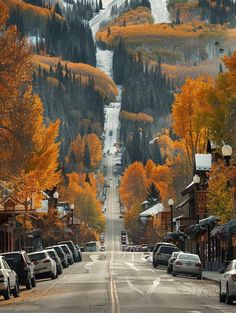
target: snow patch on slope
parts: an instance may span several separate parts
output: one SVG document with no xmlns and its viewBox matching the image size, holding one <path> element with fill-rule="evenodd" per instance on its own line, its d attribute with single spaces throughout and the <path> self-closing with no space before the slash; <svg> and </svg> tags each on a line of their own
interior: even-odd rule
<svg viewBox="0 0 236 313">
<path fill-rule="evenodd" d="M 167 0 L 149 0 L 150 4 L 151 4 L 151 8 L 152 14 L 154 18 L 154 23 L 169 23 L 171 22 L 170 17 L 169 11 L 167 9 Z"/>
</svg>

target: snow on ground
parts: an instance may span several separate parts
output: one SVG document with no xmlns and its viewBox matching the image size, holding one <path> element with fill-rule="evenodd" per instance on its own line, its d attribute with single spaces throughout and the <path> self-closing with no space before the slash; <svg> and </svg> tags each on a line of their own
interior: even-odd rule
<svg viewBox="0 0 236 313">
<path fill-rule="evenodd" d="M 115 102 L 111 102 L 109 106 L 105 108 L 105 114 L 106 120 L 104 128 L 105 136 L 104 147 L 104 151 L 105 153 L 115 155 L 113 154 L 118 151 L 115 145 L 117 141 L 117 133 L 119 125 L 119 121 L 120 103 Z"/>
<path fill-rule="evenodd" d="M 104 134 L 105 132 L 104 149 L 105 154 L 108 152 L 114 156 L 114 153 L 118 151 L 115 144 L 118 139 L 119 117 L 122 86 L 118 86 L 119 91 L 119 95 L 117 98 L 117 102 L 112 102 L 104 111 L 105 117 Z M 104 0 L 102 1 L 104 9 L 99 12 L 89 23 L 94 37 L 99 28 L 100 23 L 110 18 L 110 11 L 112 6 L 115 5 L 119 6 L 124 3 L 125 0 Z M 170 18 L 169 13 L 167 9 L 167 0 L 150 0 L 152 12 L 155 22 L 156 23 L 170 23 Z M 102 50 L 98 48 L 97 49 L 96 57 L 97 61 L 97 67 L 111 77 L 112 77 L 112 64 L 113 52 L 109 50 Z"/>
<path fill-rule="evenodd" d="M 98 68 L 105 72 L 108 76 L 112 77 L 112 65 L 113 51 L 109 50 L 102 50 L 98 48 L 97 49 L 96 57 L 97 63 L 97 68 Z"/>
<path fill-rule="evenodd" d="M 151 5 L 152 14 L 154 18 L 154 23 L 170 23 L 170 15 L 168 10 L 167 9 L 167 0 L 149 0 Z"/>
<path fill-rule="evenodd" d="M 90 20 L 89 24 L 92 30 L 93 35 L 95 38 L 95 35 L 99 28 L 100 23 L 106 21 L 108 21 L 110 17 L 110 12 L 113 5 L 117 5 L 118 7 L 122 4 L 123 4 L 125 0 L 105 0 L 103 1 L 102 1 L 104 9 L 99 12 L 94 18 Z"/>
</svg>

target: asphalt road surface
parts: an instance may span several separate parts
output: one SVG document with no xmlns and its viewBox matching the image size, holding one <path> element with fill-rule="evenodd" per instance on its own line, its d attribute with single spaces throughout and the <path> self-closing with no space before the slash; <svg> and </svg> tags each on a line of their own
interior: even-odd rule
<svg viewBox="0 0 236 313">
<path fill-rule="evenodd" d="M 173 277 L 166 273 L 166 267 L 154 269 L 144 254 L 136 252 L 122 252 L 120 242 L 120 232 L 123 227 L 123 220 L 119 218 L 119 203 L 117 195 L 117 182 L 112 173 L 115 155 L 106 158 L 106 163 L 108 167 L 108 179 L 110 183 L 110 188 L 108 188 L 106 204 L 107 210 L 106 214 L 107 222 L 105 237 L 106 252 L 83 253 L 83 261 L 70 266 L 57 280 L 42 280 L 37 282 L 37 287 L 29 291 L 23 289 L 19 298 L 6 301 L 0 299 L 0 312 L 59 313 L 131 313 L 230 313 L 236 312 L 236 304 L 229 306 L 218 302 L 218 286 L 212 282 L 183 276 Z"/>
<path fill-rule="evenodd" d="M 174 312 L 179 313 L 226 313 L 235 312 L 236 305 L 229 306 L 218 303 L 218 286 L 206 280 L 199 281 L 195 278 L 181 277 L 174 278 L 166 273 L 165 268 L 153 269 L 151 265 L 144 257 L 142 253 L 120 252 L 111 252 L 101 253 L 83 253 L 83 262 L 77 263 L 65 270 L 63 275 L 57 280 L 43 280 L 37 283 L 37 287 L 30 291 L 26 291 L 22 290 L 20 298 L 7 301 L 0 301 L 0 312 L 23 312 L 38 313 L 43 312 L 62 313 L 75 313 L 73 312 L 88 313 L 92 312 L 127 313 L 170 313 Z"/>
</svg>

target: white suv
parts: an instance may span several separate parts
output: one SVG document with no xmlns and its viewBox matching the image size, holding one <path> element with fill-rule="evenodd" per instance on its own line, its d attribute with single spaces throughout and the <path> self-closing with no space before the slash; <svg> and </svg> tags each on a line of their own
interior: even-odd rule
<svg viewBox="0 0 236 313">
<path fill-rule="evenodd" d="M 14 297 L 18 297 L 19 295 L 19 287 L 18 278 L 16 272 L 13 270 L 12 270 L 10 266 L 6 260 L 3 256 L 0 256 L 0 294 L 3 295 L 4 299 L 6 300 L 10 299 L 10 295 L 13 294 Z"/>
<path fill-rule="evenodd" d="M 58 277 L 57 272 L 56 262 L 50 257 L 46 249 L 41 251 L 33 252 L 34 253 L 29 253 L 28 255 L 32 263 L 33 262 L 35 266 L 35 275 L 37 278 L 41 278 L 48 277 L 52 279 L 54 279 Z"/>
</svg>

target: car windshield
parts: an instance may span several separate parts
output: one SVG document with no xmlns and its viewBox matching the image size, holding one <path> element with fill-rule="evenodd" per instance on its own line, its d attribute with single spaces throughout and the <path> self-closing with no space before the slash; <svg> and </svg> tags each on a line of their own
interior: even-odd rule
<svg viewBox="0 0 236 313">
<path fill-rule="evenodd" d="M 54 249 L 55 249 L 58 255 L 63 255 L 63 253 L 60 247 L 56 246 L 51 247 Z"/>
<path fill-rule="evenodd" d="M 62 245 L 61 247 L 65 253 L 69 253 L 69 251 L 67 247 L 68 246 Z"/>
<path fill-rule="evenodd" d="M 179 259 L 184 260 L 201 261 L 200 260 L 199 258 L 198 255 L 190 254 L 180 254 L 179 257 Z"/>
<path fill-rule="evenodd" d="M 172 258 L 176 258 L 178 256 L 179 252 L 173 252 L 172 254 Z"/>
<path fill-rule="evenodd" d="M 47 253 L 48 253 L 50 257 L 55 258 L 56 256 L 54 251 L 47 251 Z"/>
<path fill-rule="evenodd" d="M 30 254 L 28 255 L 31 261 L 37 261 L 45 259 L 47 257 L 46 253 L 40 252 L 42 253 L 38 253 Z"/>
<path fill-rule="evenodd" d="M 165 246 L 163 246 L 159 248 L 159 253 L 167 254 L 171 254 L 175 251 L 178 251 L 178 248 Z"/>
<path fill-rule="evenodd" d="M 7 259 L 11 259 L 14 263 L 16 262 L 20 262 L 21 260 L 21 254 L 19 253 L 10 253 L 3 256 Z"/>
</svg>

